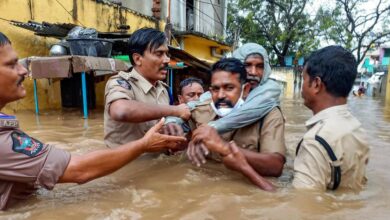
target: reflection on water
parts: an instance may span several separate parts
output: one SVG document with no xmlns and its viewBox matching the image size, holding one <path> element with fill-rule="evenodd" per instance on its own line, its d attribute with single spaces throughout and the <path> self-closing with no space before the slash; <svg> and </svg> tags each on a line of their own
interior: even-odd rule
<svg viewBox="0 0 390 220">
<path fill-rule="evenodd" d="M 284 99 L 282 108 L 287 121 L 286 128 L 286 135 L 289 157 L 283 176 L 272 181 L 280 187 L 277 193 L 270 193 L 259 190 L 253 186 L 240 175 L 224 168 L 221 164 L 209 163 L 201 168 L 194 167 L 182 156 L 178 155 L 173 157 L 145 155 L 113 174 L 83 185 L 67 184 L 57 185 L 53 191 L 39 190 L 36 196 L 6 212 L 0 212 L 0 218 L 9 219 L 206 219 L 362 219 L 388 219 L 390 212 L 390 192 L 388 188 L 390 182 L 388 157 L 390 153 L 390 108 L 385 108 L 382 101 L 366 97 L 360 98 L 350 97 L 350 109 L 362 122 L 367 132 L 371 146 L 371 157 L 368 169 L 368 184 L 365 190 L 357 194 L 345 191 L 321 193 L 317 192 L 298 192 L 291 189 L 290 184 L 292 176 L 292 160 L 296 146 L 305 130 L 303 123 L 311 116 L 311 112 L 303 106 L 302 101 L 298 99 Z M 82 119 L 80 112 L 47 112 L 37 118 L 30 112 L 18 113 L 18 117 L 24 130 L 31 135 L 45 142 L 51 142 L 75 154 L 82 154 L 93 150 L 105 148 L 103 140 L 103 120 L 101 111 L 92 112 L 89 120 Z"/>
</svg>

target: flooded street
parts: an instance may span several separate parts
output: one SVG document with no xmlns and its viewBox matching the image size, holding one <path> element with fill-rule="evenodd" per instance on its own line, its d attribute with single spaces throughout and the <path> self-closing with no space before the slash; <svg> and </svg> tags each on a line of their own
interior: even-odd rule
<svg viewBox="0 0 390 220">
<path fill-rule="evenodd" d="M 367 134 L 371 149 L 370 161 L 367 169 L 368 183 L 367 187 L 359 193 L 343 191 L 322 193 L 316 192 L 298 192 L 290 188 L 292 176 L 292 163 L 296 146 L 305 131 L 304 123 L 312 114 L 303 104 L 300 98 L 283 100 L 282 107 L 286 120 L 286 138 L 289 155 L 282 177 L 271 180 L 280 187 L 276 193 L 268 193 L 255 188 L 241 175 L 227 170 L 223 165 L 209 162 L 204 167 L 198 168 L 189 163 L 185 157 L 179 155 L 171 157 L 145 155 L 113 174 L 83 185 L 69 184 L 57 185 L 53 191 L 39 190 L 36 196 L 4 212 L 0 212 L 0 219 L 119 219 L 229 219 L 389 219 L 390 213 L 390 162 L 390 106 L 385 106 L 383 101 L 365 97 L 350 97 L 349 106 L 354 115 L 362 122 Z M 45 112 L 37 118 L 32 112 L 19 112 L 17 116 L 24 131 L 42 141 L 52 143 L 75 154 L 81 154 L 106 147 L 103 141 L 103 111 L 93 111 L 87 121 L 82 120 L 80 111 L 65 111 L 59 112 Z"/>
</svg>

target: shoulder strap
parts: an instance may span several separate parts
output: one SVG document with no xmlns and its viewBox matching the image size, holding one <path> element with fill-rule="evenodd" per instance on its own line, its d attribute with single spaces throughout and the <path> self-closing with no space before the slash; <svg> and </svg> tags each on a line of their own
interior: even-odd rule
<svg viewBox="0 0 390 220">
<path fill-rule="evenodd" d="M 340 165 L 335 166 L 334 164 L 331 165 L 332 169 L 332 179 L 331 183 L 332 187 L 329 187 L 333 190 L 336 190 L 338 187 L 341 181 L 341 170 Z M 316 134 L 315 138 L 326 150 L 329 156 L 333 162 L 337 162 L 337 158 L 334 153 L 332 149 L 328 143 L 321 137 L 317 135 Z"/>
<path fill-rule="evenodd" d="M 341 170 L 340 165 L 337 165 L 331 164 L 331 183 L 331 187 L 328 187 L 332 189 L 332 190 L 336 190 L 338 187 L 341 181 Z M 326 150 L 328 155 L 332 161 L 332 162 L 336 162 L 337 160 L 337 158 L 334 153 L 332 149 L 328 143 L 321 137 L 317 135 L 315 136 L 315 140 L 319 142 L 325 149 Z M 302 138 L 298 145 L 296 149 L 296 155 L 297 155 L 303 140 Z"/>
</svg>

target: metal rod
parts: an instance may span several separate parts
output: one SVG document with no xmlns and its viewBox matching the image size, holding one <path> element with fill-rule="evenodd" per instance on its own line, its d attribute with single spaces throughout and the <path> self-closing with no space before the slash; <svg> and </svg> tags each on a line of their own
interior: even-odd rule
<svg viewBox="0 0 390 220">
<path fill-rule="evenodd" d="M 36 115 L 39 115 L 39 106 L 38 99 L 37 90 L 37 86 L 36 79 L 34 79 L 33 82 L 34 94 L 35 110 Z"/>
<path fill-rule="evenodd" d="M 82 88 L 83 104 L 83 108 L 84 118 L 87 119 L 88 117 L 88 109 L 87 96 L 86 79 L 85 72 L 82 72 Z"/>
</svg>

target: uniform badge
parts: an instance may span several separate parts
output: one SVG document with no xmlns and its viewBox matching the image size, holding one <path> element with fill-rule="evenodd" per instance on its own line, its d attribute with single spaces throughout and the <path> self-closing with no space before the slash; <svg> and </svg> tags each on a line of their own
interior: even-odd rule
<svg viewBox="0 0 390 220">
<path fill-rule="evenodd" d="M 13 131 L 11 135 L 13 143 L 13 144 L 12 148 L 14 152 L 22 153 L 30 157 L 34 157 L 35 156 L 42 150 L 43 146 L 43 144 L 39 141 L 33 138 L 22 132 L 17 131 Z"/>
<path fill-rule="evenodd" d="M 121 79 L 118 79 L 117 81 L 120 86 L 126 89 L 131 90 L 131 86 L 129 82 L 125 80 Z"/>
</svg>

